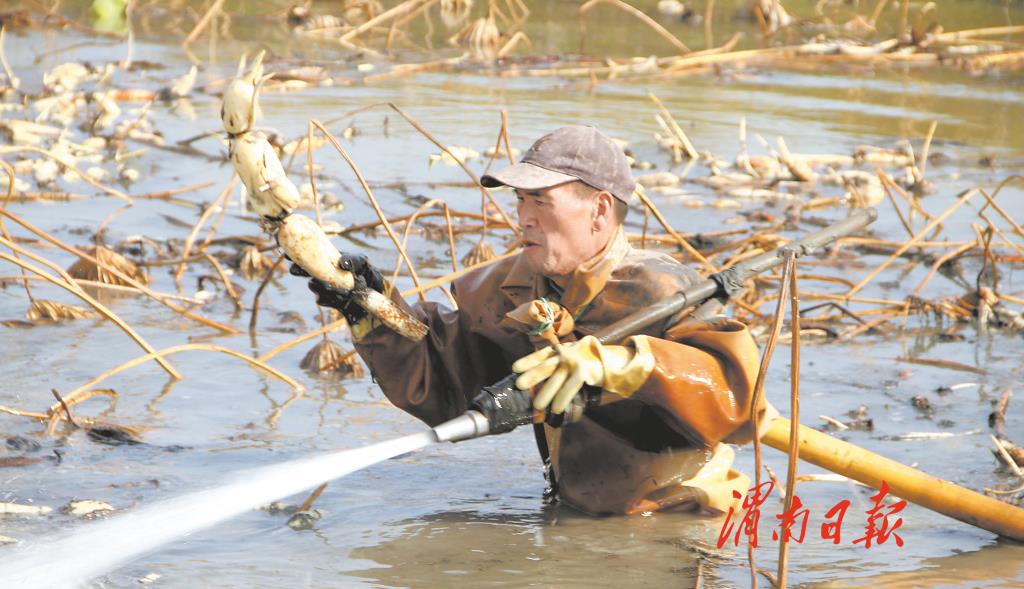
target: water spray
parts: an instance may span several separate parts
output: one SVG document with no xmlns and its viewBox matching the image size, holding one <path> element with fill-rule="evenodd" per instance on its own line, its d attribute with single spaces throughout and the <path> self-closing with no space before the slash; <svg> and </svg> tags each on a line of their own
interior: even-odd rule
<svg viewBox="0 0 1024 589">
<path fill-rule="evenodd" d="M 307 490 L 326 480 L 333 480 L 385 460 L 429 446 L 436 441 L 430 432 L 423 432 L 359 448 L 336 452 L 238 472 L 227 481 L 212 488 L 161 501 L 84 527 L 67 536 L 52 536 L 7 553 L 0 567 L 0 587 L 15 589 L 60 589 L 78 587 L 126 562 L 177 538 L 199 531 L 273 501 Z"/>
</svg>

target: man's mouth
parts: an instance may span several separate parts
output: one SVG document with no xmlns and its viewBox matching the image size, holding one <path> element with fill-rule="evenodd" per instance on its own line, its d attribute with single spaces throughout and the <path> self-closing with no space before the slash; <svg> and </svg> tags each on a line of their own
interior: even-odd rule
<svg viewBox="0 0 1024 589">
<path fill-rule="evenodd" d="M 522 242 L 522 246 L 524 249 L 528 249 L 536 247 L 538 247 L 541 245 L 539 243 L 528 239 L 524 239 Z"/>
</svg>

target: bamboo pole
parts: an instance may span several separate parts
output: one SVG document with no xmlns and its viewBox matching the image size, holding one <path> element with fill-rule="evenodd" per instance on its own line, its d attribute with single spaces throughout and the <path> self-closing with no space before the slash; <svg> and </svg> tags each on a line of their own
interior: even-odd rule
<svg viewBox="0 0 1024 589">
<path fill-rule="evenodd" d="M 1018 541 L 1024 541 L 1024 510 L 972 491 L 820 432 L 806 426 L 799 425 L 799 455 L 801 459 L 877 489 L 885 482 L 893 494 L 921 506 L 966 523 Z M 779 416 L 769 427 L 762 442 L 771 447 L 784 452 L 788 451 L 791 421 Z"/>
</svg>

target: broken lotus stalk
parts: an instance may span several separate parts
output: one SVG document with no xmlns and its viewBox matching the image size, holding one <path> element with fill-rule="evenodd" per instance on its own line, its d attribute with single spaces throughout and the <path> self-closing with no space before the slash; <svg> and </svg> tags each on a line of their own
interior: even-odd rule
<svg viewBox="0 0 1024 589">
<path fill-rule="evenodd" d="M 229 135 L 229 152 L 232 163 L 246 189 L 251 207 L 263 218 L 265 226 L 276 236 L 278 244 L 291 260 L 313 277 L 337 289 L 348 291 L 355 302 L 394 331 L 414 341 L 423 339 L 428 327 L 398 307 L 384 294 L 365 287 L 358 287 L 353 274 L 340 269 L 338 264 L 341 255 L 317 223 L 308 217 L 292 212 L 298 205 L 300 196 L 296 187 L 287 177 L 277 154 L 263 132 L 252 130 L 259 115 L 258 90 L 263 81 L 262 53 L 257 56 L 247 76 L 240 76 L 230 84 L 225 92 L 221 114 L 224 127 Z"/>
</svg>

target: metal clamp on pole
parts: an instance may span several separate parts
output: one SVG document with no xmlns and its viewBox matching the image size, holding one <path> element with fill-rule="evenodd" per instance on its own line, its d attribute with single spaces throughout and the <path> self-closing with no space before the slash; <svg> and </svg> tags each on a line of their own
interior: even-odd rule
<svg viewBox="0 0 1024 589">
<path fill-rule="evenodd" d="M 461 416 L 437 426 L 433 430 L 438 441 L 459 441 L 489 434 L 506 433 L 518 427 L 532 422 L 532 398 L 529 392 L 520 390 L 515 387 L 516 374 L 511 374 L 494 384 L 483 388 L 474 399 L 468 412 Z"/>
</svg>

